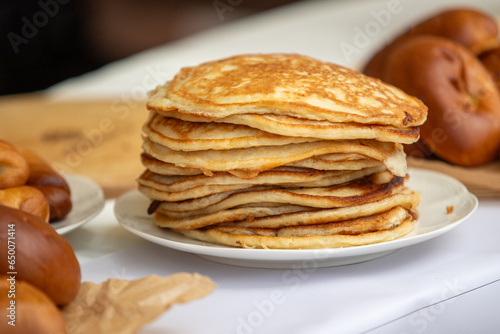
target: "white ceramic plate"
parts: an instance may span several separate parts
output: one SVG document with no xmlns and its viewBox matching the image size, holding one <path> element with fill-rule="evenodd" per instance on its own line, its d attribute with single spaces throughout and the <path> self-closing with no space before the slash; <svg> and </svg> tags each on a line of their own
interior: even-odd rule
<svg viewBox="0 0 500 334">
<path fill-rule="evenodd" d="M 81 226 L 89 221 L 99 213 L 103 209 L 105 202 L 103 192 L 99 185 L 87 178 L 76 174 L 65 174 L 64 176 L 71 190 L 72 209 L 66 217 L 65 219 L 51 224 L 60 235 L 65 234 Z"/>
<path fill-rule="evenodd" d="M 409 187 L 422 193 L 422 199 L 419 209 L 420 216 L 415 228 L 409 235 L 396 240 L 370 245 L 343 248 L 321 249 L 314 250 L 246 249 L 228 247 L 189 239 L 173 231 L 155 226 L 152 221 L 152 217 L 147 215 L 146 211 L 150 201 L 136 190 L 130 191 L 118 199 L 115 204 L 115 214 L 120 224 L 129 231 L 147 240 L 170 248 L 195 254 L 212 261 L 231 265 L 263 268 L 322 267 L 342 265 L 362 262 L 380 257 L 405 247 L 431 239 L 451 230 L 467 219 L 476 210 L 478 203 L 477 198 L 467 190 L 465 186 L 455 179 L 440 173 L 418 169 L 410 169 Z M 447 207 L 453 207 L 453 213 L 447 213 Z"/>
</svg>

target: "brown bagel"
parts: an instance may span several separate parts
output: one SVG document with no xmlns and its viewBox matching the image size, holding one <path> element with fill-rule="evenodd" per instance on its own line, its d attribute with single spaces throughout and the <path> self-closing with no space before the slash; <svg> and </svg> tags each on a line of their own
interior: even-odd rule
<svg viewBox="0 0 500 334">
<path fill-rule="evenodd" d="M 26 281 L 18 280 L 13 276 L 0 276 L 0 313 L 2 321 L 0 321 L 0 333 L 18 333 L 29 334 L 33 333 L 44 334 L 62 334 L 66 333 L 66 326 L 65 321 L 60 311 L 51 299 L 43 292 Z"/>
<path fill-rule="evenodd" d="M 372 59 L 367 63 L 363 71 L 367 75 L 380 78 L 385 69 L 387 62 L 386 60 L 387 56 L 396 45 L 408 38 L 418 35 L 426 35 L 439 36 L 456 42 L 471 50 L 476 55 L 493 48 L 499 45 L 498 35 L 499 31 L 497 23 L 494 18 L 485 13 L 476 10 L 464 8 L 443 11 L 421 22 L 408 30 L 396 38 L 390 43 L 374 55 Z"/>
<path fill-rule="evenodd" d="M 490 73 L 496 85 L 498 90 L 500 91 L 500 47 L 498 47 L 481 54 L 479 58 L 483 64 Z"/>
<path fill-rule="evenodd" d="M 0 189 L 2 189 L 24 185 L 28 178 L 29 174 L 28 164 L 26 160 L 14 146 L 4 141 L 0 140 Z"/>
<path fill-rule="evenodd" d="M 29 150 L 23 149 L 20 151 L 28 162 L 29 170 L 29 177 L 26 184 L 36 188 L 44 194 L 50 207 L 50 223 L 64 219 L 71 210 L 72 209 L 72 205 L 70 189 L 64 178 L 58 173 L 45 161 L 35 153 Z"/>
<path fill-rule="evenodd" d="M 0 190 L 0 204 L 13 208 L 15 208 L 34 215 L 47 222 L 49 221 L 50 212 L 49 211 L 49 205 L 43 193 L 34 187 L 26 186 L 19 186 Z"/>
<path fill-rule="evenodd" d="M 385 70 L 383 80 L 422 100 L 429 108 L 427 120 L 420 128 L 422 142 L 439 157 L 453 164 L 464 166 L 476 166 L 489 162 L 497 156 L 500 149 L 500 95 L 488 72 L 474 54 L 459 44 L 443 38 L 431 36 L 415 36 L 400 43 L 390 54 L 387 60 L 392 65 Z"/>
<path fill-rule="evenodd" d="M 56 304 L 62 306 L 66 305 L 74 299 L 80 287 L 81 273 L 79 263 L 71 246 L 67 240 L 56 232 L 53 227 L 37 217 L 19 210 L 0 205 L 0 274 L 5 274 L 13 271 L 17 272 L 16 278 L 30 283 L 46 293 Z M 9 263 L 8 250 L 15 246 L 15 264 Z"/>
</svg>

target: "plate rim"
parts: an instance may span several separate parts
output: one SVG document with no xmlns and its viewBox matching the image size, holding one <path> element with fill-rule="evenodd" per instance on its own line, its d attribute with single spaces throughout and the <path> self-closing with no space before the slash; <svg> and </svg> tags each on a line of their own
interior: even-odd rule
<svg viewBox="0 0 500 334">
<path fill-rule="evenodd" d="M 71 210 L 64 219 L 56 222 L 50 223 L 52 227 L 56 230 L 58 234 L 63 235 L 68 233 L 82 226 L 90 221 L 102 211 L 105 205 L 104 190 L 93 180 L 80 174 L 74 173 L 65 173 L 61 175 L 66 181 L 70 187 L 72 204 L 73 207 L 77 206 L 78 202 L 74 199 L 75 189 L 75 185 L 87 187 L 86 189 L 94 191 L 97 196 L 95 198 L 95 205 L 92 210 L 85 214 L 81 219 L 68 223 L 68 221 L 71 217 Z"/>
<path fill-rule="evenodd" d="M 193 240 L 196 244 L 179 241 L 167 237 L 175 231 L 165 230 L 165 236 L 157 236 L 130 226 L 120 211 L 121 204 L 130 197 L 137 197 L 147 198 L 136 189 L 131 190 L 116 199 L 113 210 L 120 226 L 132 233 L 144 239 L 162 246 L 184 252 L 195 254 L 208 259 L 212 258 L 231 260 L 255 261 L 273 263 L 292 261 L 301 261 L 315 259 L 319 261 L 326 261 L 344 258 L 363 257 L 371 254 L 386 253 L 427 241 L 450 231 L 465 221 L 478 209 L 478 198 L 468 190 L 464 184 L 451 176 L 431 170 L 416 168 L 409 168 L 410 178 L 412 174 L 425 174 L 432 175 L 456 186 L 463 198 L 471 202 L 471 207 L 466 213 L 452 222 L 433 230 L 416 235 L 408 236 L 393 240 L 374 244 L 340 248 L 302 249 L 248 249 L 231 247 Z M 241 267 L 246 265 L 242 262 Z"/>
</svg>

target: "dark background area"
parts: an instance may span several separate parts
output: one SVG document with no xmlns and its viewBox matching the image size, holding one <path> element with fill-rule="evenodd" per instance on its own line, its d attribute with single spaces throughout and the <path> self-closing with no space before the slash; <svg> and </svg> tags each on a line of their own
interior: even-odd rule
<svg viewBox="0 0 500 334">
<path fill-rule="evenodd" d="M 85 73 L 113 61 L 121 59 L 143 50 L 181 38 L 193 33 L 300 0 L 163 0 L 1 0 L 0 5 L 0 95 L 23 93 L 41 90 L 65 79 Z"/>
</svg>

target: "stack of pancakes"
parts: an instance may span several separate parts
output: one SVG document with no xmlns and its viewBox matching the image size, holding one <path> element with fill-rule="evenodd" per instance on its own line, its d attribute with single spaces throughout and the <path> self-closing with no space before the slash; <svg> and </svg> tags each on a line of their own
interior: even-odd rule
<svg viewBox="0 0 500 334">
<path fill-rule="evenodd" d="M 146 104 L 151 114 L 143 128 L 144 136 L 142 162 L 146 169 L 138 180 L 140 191 L 153 201 L 149 209 L 157 226 L 172 229 L 190 238 L 237 247 L 260 248 L 317 248 L 354 246 L 391 240 L 407 234 L 414 227 L 420 194 L 404 186 L 407 176 L 406 158 L 401 145 L 416 142 L 419 137 L 419 127 L 425 120 L 428 110 L 421 102 L 398 89 L 343 67 L 296 54 L 258 54 L 238 56 L 183 69 L 169 82 L 152 92 Z"/>
</svg>

